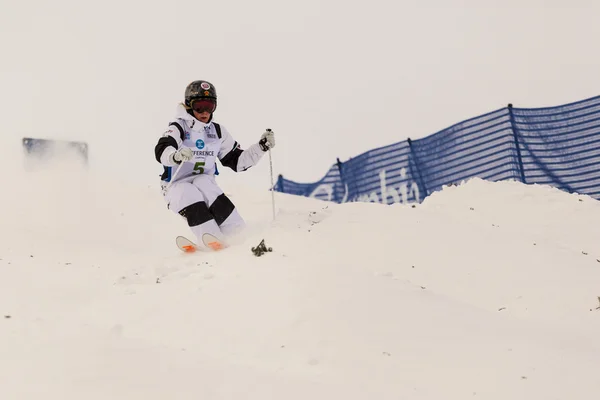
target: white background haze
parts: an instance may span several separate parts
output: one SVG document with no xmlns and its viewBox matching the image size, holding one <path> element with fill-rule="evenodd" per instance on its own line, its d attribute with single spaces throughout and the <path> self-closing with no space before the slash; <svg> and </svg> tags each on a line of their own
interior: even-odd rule
<svg viewBox="0 0 600 400">
<path fill-rule="evenodd" d="M 272 128 L 277 134 L 277 150 L 273 155 L 275 173 L 297 181 L 315 181 L 323 176 L 336 157 L 345 160 L 370 149 L 406 139 L 424 137 L 460 121 L 513 103 L 517 107 L 553 106 L 598 95 L 599 54 L 595 51 L 600 33 L 600 3 L 593 0 L 419 1 L 391 0 L 381 1 L 310 0 L 291 2 L 273 0 L 233 1 L 174 0 L 169 2 L 128 0 L 91 2 L 71 0 L 0 0 L 0 46 L 3 60 L 0 64 L 0 111 L 4 152 L 17 150 L 22 136 L 61 138 L 89 141 L 93 167 L 132 182 L 155 183 L 161 170 L 153 158 L 153 146 L 166 127 L 189 81 L 202 78 L 214 82 L 220 97 L 215 120 L 224 124 L 244 146 L 256 141 L 265 128 Z M 268 163 L 262 163 L 254 174 L 245 174 L 243 182 L 265 188 L 269 186 Z"/>
</svg>

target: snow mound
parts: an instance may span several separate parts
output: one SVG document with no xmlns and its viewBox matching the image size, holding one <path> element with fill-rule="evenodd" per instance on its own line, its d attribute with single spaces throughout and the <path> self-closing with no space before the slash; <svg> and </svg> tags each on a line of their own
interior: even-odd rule
<svg viewBox="0 0 600 400">
<path fill-rule="evenodd" d="M 487 182 L 475 179 L 430 195 L 422 204 L 386 206 L 366 203 L 337 204 L 276 193 L 276 220 L 271 216 L 271 194 L 233 186 L 225 189 L 248 222 L 248 230 L 233 247 L 218 253 L 183 254 L 173 245 L 176 234 L 190 235 L 184 220 L 167 210 L 157 187 L 136 187 L 87 172 L 56 179 L 56 174 L 30 173 L 10 182 L 14 194 L 3 199 L 0 256 L 0 399 L 262 399 L 373 399 L 591 399 L 600 388 L 596 367 L 600 358 L 600 286 L 600 203 L 585 196 L 572 195 L 547 187 L 508 182 Z M 274 251 L 255 258 L 250 249 L 263 239 Z"/>
</svg>

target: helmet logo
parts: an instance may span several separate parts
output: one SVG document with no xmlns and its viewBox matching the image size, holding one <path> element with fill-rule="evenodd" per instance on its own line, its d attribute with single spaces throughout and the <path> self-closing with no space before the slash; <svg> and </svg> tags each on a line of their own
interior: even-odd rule
<svg viewBox="0 0 600 400">
<path fill-rule="evenodd" d="M 201 88 L 205 90 L 209 90 L 211 88 L 210 84 L 206 82 L 202 82 L 200 86 Z"/>
</svg>

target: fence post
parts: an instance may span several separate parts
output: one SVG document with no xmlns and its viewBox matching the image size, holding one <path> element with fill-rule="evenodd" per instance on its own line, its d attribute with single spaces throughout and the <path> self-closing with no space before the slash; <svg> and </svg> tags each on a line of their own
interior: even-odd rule
<svg viewBox="0 0 600 400">
<path fill-rule="evenodd" d="M 340 176 L 340 180 L 342 188 L 342 190 L 343 190 L 345 186 L 344 183 L 343 168 L 343 164 L 338 157 L 337 159 L 336 157 L 336 164 L 338 168 Z M 334 194 L 336 202 L 340 203 L 345 199 L 338 199 L 337 192 L 337 190 L 334 190 Z"/>
<path fill-rule="evenodd" d="M 342 164 L 343 164 L 338 157 L 337 159 L 336 157 L 336 163 L 338 167 L 340 173 L 340 177 L 341 177 L 343 173 L 342 170 Z"/>
<path fill-rule="evenodd" d="M 513 105 L 509 103 L 508 105 L 508 109 L 510 120 L 511 127 L 516 148 L 517 153 L 518 165 L 522 183 L 526 183 L 523 164 L 522 159 L 518 137 L 516 123 L 514 116 L 513 109 Z"/>
<path fill-rule="evenodd" d="M 423 189 L 423 193 L 424 193 L 423 199 L 429 195 L 427 188 L 423 179 L 419 165 L 418 158 L 417 158 L 412 145 L 412 141 L 409 137 L 407 140 L 409 147 L 411 155 L 414 161 L 414 163 L 418 177 L 418 182 L 419 186 Z"/>
</svg>

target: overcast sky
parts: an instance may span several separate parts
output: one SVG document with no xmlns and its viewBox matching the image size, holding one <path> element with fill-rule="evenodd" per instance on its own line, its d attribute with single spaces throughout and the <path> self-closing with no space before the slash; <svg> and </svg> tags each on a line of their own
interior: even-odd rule
<svg viewBox="0 0 600 400">
<path fill-rule="evenodd" d="M 274 171 L 290 179 L 309 182 L 319 179 L 338 156 L 342 161 L 373 148 L 412 138 L 424 137 L 457 122 L 513 103 L 517 107 L 553 106 L 599 95 L 600 57 L 598 50 L 600 2 L 593 0 L 549 1 L 535 0 L 505 1 L 309 0 L 290 2 L 279 0 L 173 0 L 169 1 L 107 0 L 93 3 L 77 0 L 0 0 L 0 113 L 2 125 L 3 162 L 14 161 L 9 152 L 20 152 L 20 138 L 26 136 L 87 141 L 90 145 L 91 161 L 94 170 L 147 184 L 157 183 L 161 169 L 154 159 L 153 148 L 171 118 L 188 82 L 203 78 L 215 84 L 220 98 L 214 121 L 224 124 L 244 147 L 256 141 L 266 127 L 276 132 L 277 145 L 273 152 Z M 222 174 L 221 178 L 269 187 L 269 164 L 267 156 L 259 167 L 242 175 Z"/>
</svg>

